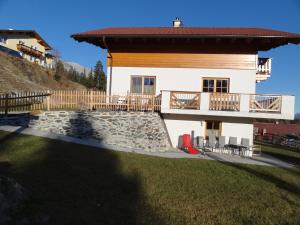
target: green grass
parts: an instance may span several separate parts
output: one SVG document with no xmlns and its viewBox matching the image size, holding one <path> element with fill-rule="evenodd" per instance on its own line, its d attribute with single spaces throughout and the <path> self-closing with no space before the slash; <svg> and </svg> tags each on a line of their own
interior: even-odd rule
<svg viewBox="0 0 300 225">
<path fill-rule="evenodd" d="M 32 136 L 6 133 L 0 131 L 0 174 L 14 178 L 31 192 L 31 198 L 21 213 L 31 215 L 42 213 L 48 214 L 52 224 L 76 225 L 125 224 L 257 224 L 300 224 L 300 172 L 299 168 L 292 170 L 260 166 L 223 163 L 209 160 L 173 159 L 167 159 L 128 153 L 113 152 L 90 147 L 46 139 Z M 1 168 L 1 162 L 8 161 L 9 167 L 4 162 Z"/>
<path fill-rule="evenodd" d="M 272 156 L 280 159 L 284 161 L 295 165 L 296 167 L 300 168 L 300 153 L 299 149 L 298 152 L 290 149 L 281 147 L 281 148 L 276 147 L 269 145 L 263 145 L 262 148 L 262 152 L 268 154 Z"/>
</svg>

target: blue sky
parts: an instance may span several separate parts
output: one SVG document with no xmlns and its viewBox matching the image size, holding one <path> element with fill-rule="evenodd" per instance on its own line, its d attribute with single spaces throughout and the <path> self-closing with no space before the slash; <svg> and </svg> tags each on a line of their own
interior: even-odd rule
<svg viewBox="0 0 300 225">
<path fill-rule="evenodd" d="M 228 0 L 224 1 L 210 0 L 205 1 L 197 0 L 186 0 L 182 1 L 174 0 L 112 0 L 108 1 L 94 0 L 48 0 L 0 0 L 0 28 L 27 29 L 34 29 L 52 46 L 59 51 L 63 59 L 76 62 L 88 67 L 94 66 L 98 58 L 105 63 L 105 51 L 92 45 L 76 42 L 69 37 L 73 33 L 110 26 L 170 26 L 172 20 L 176 17 L 180 17 L 186 26 L 217 26 L 228 27 L 232 26 L 269 28 L 292 32 L 300 33 L 300 0 L 287 0 L 283 1 L 271 0 L 254 0 L 248 1 Z M 261 52 L 260 56 L 273 57 L 272 74 L 270 79 L 257 85 L 257 93 L 291 94 L 296 95 L 296 111 L 300 113 L 300 45 L 288 45 L 266 52 Z"/>
</svg>

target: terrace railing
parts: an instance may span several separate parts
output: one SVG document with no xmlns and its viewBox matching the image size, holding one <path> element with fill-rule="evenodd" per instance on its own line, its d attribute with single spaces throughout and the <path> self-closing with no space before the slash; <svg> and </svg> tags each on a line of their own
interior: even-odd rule
<svg viewBox="0 0 300 225">
<path fill-rule="evenodd" d="M 253 94 L 255 95 L 250 95 L 250 107 L 249 111 L 252 112 L 269 112 L 280 113 L 281 111 L 282 100 L 282 96 L 276 95 L 265 95 Z"/>
<path fill-rule="evenodd" d="M 170 94 L 170 108 L 173 109 L 194 109 L 199 110 L 200 108 L 200 92 L 196 92 L 176 91 L 171 91 Z"/>
<path fill-rule="evenodd" d="M 212 93 L 210 94 L 209 105 L 209 110 L 218 111 L 240 111 L 240 94 L 228 93 Z"/>
<path fill-rule="evenodd" d="M 136 111 L 160 111 L 161 103 L 161 96 L 149 95 L 135 95 L 131 94 L 115 95 L 108 95 L 104 92 L 100 91 L 90 91 L 58 90 L 53 91 L 37 92 L 21 92 L 13 94 L 4 94 L 0 95 L 0 112 L 9 113 L 7 112 L 20 111 L 45 110 L 83 109 L 99 109 L 117 111 L 117 110 Z"/>
</svg>

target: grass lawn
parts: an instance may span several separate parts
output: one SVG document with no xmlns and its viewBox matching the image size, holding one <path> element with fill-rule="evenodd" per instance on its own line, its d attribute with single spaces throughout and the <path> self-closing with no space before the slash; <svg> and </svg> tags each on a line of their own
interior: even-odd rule
<svg viewBox="0 0 300 225">
<path fill-rule="evenodd" d="M 26 135 L 12 134 L 0 131 L 0 174 L 14 178 L 31 192 L 31 199 L 21 213 L 32 215 L 40 212 L 48 214 L 52 223 L 58 225 L 143 224 L 244 224 L 300 224 L 300 167 L 290 170 L 263 166 L 232 164 L 207 160 L 175 159 L 167 159 L 128 153 L 114 152 Z M 9 166 L 1 166 L 1 161 L 7 161 Z M 299 154 L 294 156 L 299 158 Z"/>
<path fill-rule="evenodd" d="M 300 152 L 293 151 L 289 149 L 285 149 L 271 146 L 272 145 L 264 145 L 262 149 L 263 152 L 268 154 L 272 156 L 280 159 L 286 162 L 291 163 L 295 165 L 299 168 L 300 168 Z"/>
</svg>

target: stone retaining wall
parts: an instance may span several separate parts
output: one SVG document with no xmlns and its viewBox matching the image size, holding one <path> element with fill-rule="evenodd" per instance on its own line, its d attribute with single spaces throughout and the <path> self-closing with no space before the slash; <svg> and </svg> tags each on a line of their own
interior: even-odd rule
<svg viewBox="0 0 300 225">
<path fill-rule="evenodd" d="M 168 151 L 172 150 L 163 121 L 157 113 L 143 112 L 121 112 L 111 111 L 107 112 L 101 111 L 46 111 L 37 116 L 30 116 L 29 120 L 24 117 L 24 120 L 19 119 L 20 125 L 24 126 L 28 125 L 28 127 L 39 130 L 59 134 L 85 139 L 96 139 L 106 144 L 139 149 L 143 149 L 146 151 Z M 16 120 L 10 122 L 17 123 Z"/>
</svg>

